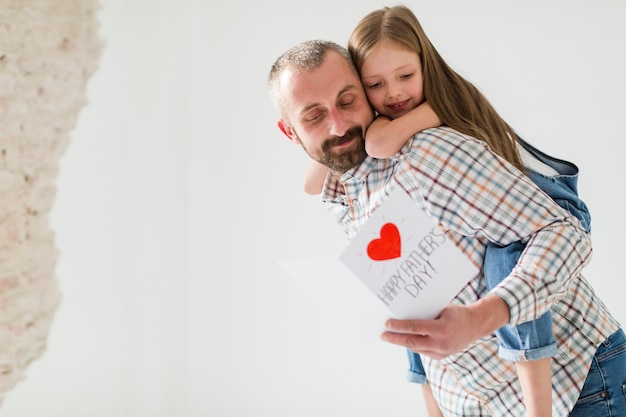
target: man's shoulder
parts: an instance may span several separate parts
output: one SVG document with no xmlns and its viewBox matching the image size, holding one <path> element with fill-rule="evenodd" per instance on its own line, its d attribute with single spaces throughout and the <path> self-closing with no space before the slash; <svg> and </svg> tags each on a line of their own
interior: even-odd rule
<svg viewBox="0 0 626 417">
<path fill-rule="evenodd" d="M 460 140 L 475 139 L 447 126 L 438 126 L 440 127 L 429 128 L 417 133 L 413 138 L 413 141 L 420 140 L 425 141 L 441 139 L 442 138 L 452 140 Z"/>
<path fill-rule="evenodd" d="M 430 147 L 434 146 L 443 149 L 447 148 L 452 149 L 461 148 L 470 143 L 483 144 L 483 142 L 473 137 L 464 134 L 448 126 L 439 126 L 441 127 L 430 128 L 422 131 L 413 136 L 407 143 L 405 147 L 402 151 L 404 153 L 411 152 L 418 148 Z"/>
</svg>

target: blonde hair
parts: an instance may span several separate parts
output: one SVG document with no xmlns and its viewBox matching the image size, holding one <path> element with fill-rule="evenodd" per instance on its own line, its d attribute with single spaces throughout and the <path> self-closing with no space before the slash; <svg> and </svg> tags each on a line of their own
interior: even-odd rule
<svg viewBox="0 0 626 417">
<path fill-rule="evenodd" d="M 384 7 L 367 15 L 360 21 L 349 39 L 348 49 L 359 72 L 370 52 L 382 41 L 390 42 L 418 54 L 422 64 L 424 96 L 443 124 L 453 128 L 460 132 L 484 141 L 496 153 L 525 173 L 524 167 L 516 145 L 516 135 L 512 128 L 500 117 L 493 107 L 477 88 L 450 68 L 432 45 L 415 16 L 406 6 Z"/>
</svg>

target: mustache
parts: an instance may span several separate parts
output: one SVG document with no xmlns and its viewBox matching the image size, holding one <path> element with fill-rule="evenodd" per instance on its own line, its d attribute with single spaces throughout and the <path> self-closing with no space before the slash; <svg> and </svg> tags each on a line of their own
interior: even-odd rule
<svg viewBox="0 0 626 417">
<path fill-rule="evenodd" d="M 327 151 L 331 148 L 353 139 L 354 138 L 362 138 L 362 129 L 359 125 L 351 128 L 342 136 L 336 136 L 325 140 L 322 146 L 322 150 Z"/>
</svg>

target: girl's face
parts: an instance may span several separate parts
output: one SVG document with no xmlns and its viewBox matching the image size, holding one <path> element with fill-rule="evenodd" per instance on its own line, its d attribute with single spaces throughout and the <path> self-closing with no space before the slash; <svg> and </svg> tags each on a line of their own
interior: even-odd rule
<svg viewBox="0 0 626 417">
<path fill-rule="evenodd" d="M 423 86 L 422 67 L 418 54 L 389 42 L 380 42 L 370 53 L 364 61 L 361 70 L 361 79 L 370 102 L 379 114 L 394 119 L 405 114 L 423 102 Z"/>
</svg>

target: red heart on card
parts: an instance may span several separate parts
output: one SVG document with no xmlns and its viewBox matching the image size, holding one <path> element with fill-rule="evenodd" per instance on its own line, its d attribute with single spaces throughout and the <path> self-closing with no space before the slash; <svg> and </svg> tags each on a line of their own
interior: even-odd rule
<svg viewBox="0 0 626 417">
<path fill-rule="evenodd" d="M 401 256 L 401 240 L 399 231 L 395 224 L 391 223 L 385 223 L 380 230 L 380 238 L 372 240 L 368 245 L 367 250 L 368 256 L 373 260 L 382 261 L 397 258 Z"/>
</svg>

